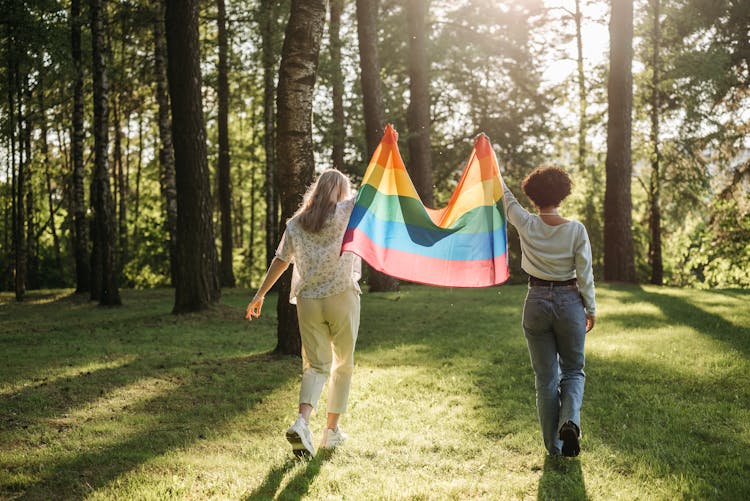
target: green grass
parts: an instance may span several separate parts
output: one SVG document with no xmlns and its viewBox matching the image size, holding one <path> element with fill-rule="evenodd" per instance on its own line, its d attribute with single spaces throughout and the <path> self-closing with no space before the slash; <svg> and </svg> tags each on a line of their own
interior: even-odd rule
<svg viewBox="0 0 750 501">
<path fill-rule="evenodd" d="M 532 372 L 519 322 L 525 288 L 519 285 L 465 291 L 405 285 L 401 293 L 365 295 L 349 413 L 341 421 L 351 438 L 340 450 L 305 461 L 293 460 L 282 433 L 295 416 L 301 361 L 270 354 L 275 344 L 275 301 L 270 297 L 260 321 L 246 322 L 241 318 L 249 290 L 224 291 L 222 305 L 205 314 L 171 316 L 171 290 L 123 291 L 123 308 L 105 309 L 61 291 L 31 292 L 26 303 L 16 305 L 10 294 L 0 294 L 0 498 L 16 499 L 528 499 L 750 499 L 750 291 L 702 291 L 647 287 L 605 286 L 598 287 L 599 319 L 587 342 L 587 383 L 582 415 L 584 435 L 579 459 L 546 459 L 537 425 Z M 312 416 L 312 430 L 319 437 L 325 419 L 322 414 Z"/>
</svg>

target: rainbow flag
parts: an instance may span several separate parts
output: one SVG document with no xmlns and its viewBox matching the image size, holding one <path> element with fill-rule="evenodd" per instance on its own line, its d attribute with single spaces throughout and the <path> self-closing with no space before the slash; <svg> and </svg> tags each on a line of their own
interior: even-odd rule
<svg viewBox="0 0 750 501">
<path fill-rule="evenodd" d="M 396 131 L 388 124 L 380 144 L 374 153 L 364 176 L 344 238 L 342 251 L 350 251 L 360 256 L 375 269 L 397 278 L 418 283 L 450 287 L 483 287 L 503 283 L 509 277 L 508 264 L 506 222 L 502 198 L 503 191 L 496 157 L 487 137 L 482 135 L 477 138 L 469 160 L 448 205 L 439 211 L 426 208 L 421 201 L 407 172 L 398 149 Z"/>
</svg>

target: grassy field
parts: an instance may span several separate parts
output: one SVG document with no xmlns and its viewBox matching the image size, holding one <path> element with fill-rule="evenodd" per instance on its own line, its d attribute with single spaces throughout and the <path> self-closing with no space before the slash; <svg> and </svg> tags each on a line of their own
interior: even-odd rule
<svg viewBox="0 0 750 501">
<path fill-rule="evenodd" d="M 249 290 L 225 290 L 221 306 L 210 312 L 177 317 L 170 314 L 173 299 L 171 290 L 123 291 L 124 307 L 106 310 L 63 291 L 31 292 L 26 303 L 16 304 L 8 293 L 0 295 L 0 498 L 11 499 L 552 499 L 750 499 L 750 291 L 701 291 L 648 287 L 604 286 L 598 288 L 599 322 L 587 341 L 587 374 L 581 455 L 574 459 L 546 459 L 537 425 L 532 374 L 519 321 L 525 288 L 516 285 L 470 291 L 407 286 L 400 293 L 363 295 L 362 319 L 349 413 L 341 421 L 351 439 L 341 448 L 308 461 L 293 460 L 283 432 L 295 416 L 300 370 L 299 358 L 272 356 L 275 339 L 275 301 L 269 297 L 263 318 L 250 324 L 241 319 Z M 313 415 L 312 428 L 317 440 L 324 424 L 324 414 Z"/>
</svg>

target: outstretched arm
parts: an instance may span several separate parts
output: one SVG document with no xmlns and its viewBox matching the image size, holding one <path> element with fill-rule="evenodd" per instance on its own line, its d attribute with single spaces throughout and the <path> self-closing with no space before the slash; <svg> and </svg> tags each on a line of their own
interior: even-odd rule
<svg viewBox="0 0 750 501">
<path fill-rule="evenodd" d="M 249 321 L 260 316 L 262 307 L 266 293 L 270 290 L 279 278 L 289 266 L 289 262 L 282 260 L 276 256 L 272 261 L 263 280 L 261 285 L 253 298 L 249 303 L 246 309 L 246 313 L 245 318 Z"/>
<path fill-rule="evenodd" d="M 506 216 L 509 222 L 514 225 L 517 229 L 522 228 L 526 221 L 531 217 L 528 211 L 522 207 L 506 184 L 503 178 L 502 181 L 504 193 L 503 200 Z"/>
</svg>

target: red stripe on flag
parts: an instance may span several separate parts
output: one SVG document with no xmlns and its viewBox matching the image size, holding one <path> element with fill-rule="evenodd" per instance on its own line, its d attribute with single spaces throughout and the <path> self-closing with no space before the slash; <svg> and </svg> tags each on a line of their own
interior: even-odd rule
<svg viewBox="0 0 750 501">
<path fill-rule="evenodd" d="M 485 287 L 503 283 L 509 278 L 506 253 L 492 259 L 467 261 L 450 261 L 381 247 L 376 244 L 363 232 L 354 228 L 348 228 L 345 234 L 342 251 L 349 251 L 358 255 L 377 271 L 383 272 L 398 279 L 430 285 L 449 287 Z"/>
</svg>

